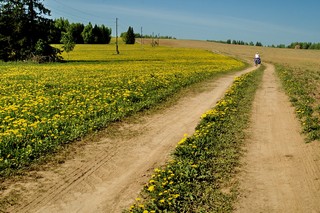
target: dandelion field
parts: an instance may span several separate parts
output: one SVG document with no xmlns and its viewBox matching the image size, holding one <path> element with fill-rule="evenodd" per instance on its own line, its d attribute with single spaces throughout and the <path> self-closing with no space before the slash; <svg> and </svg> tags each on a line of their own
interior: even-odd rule
<svg viewBox="0 0 320 213">
<path fill-rule="evenodd" d="M 202 50 L 161 47 L 154 48 L 137 45 L 120 47 L 120 55 L 114 55 L 114 46 L 102 45 L 77 45 L 74 51 L 64 57 L 69 59 L 67 63 L 45 64 L 15 63 L 0 63 L 0 72 L 1 76 L 0 89 L 0 169 L 1 176 L 10 169 L 21 168 L 49 153 L 55 151 L 59 145 L 71 142 L 83 136 L 88 133 L 104 127 L 109 123 L 120 119 L 134 113 L 151 107 L 171 96 L 182 88 L 209 78 L 221 73 L 242 69 L 245 64 L 232 58 L 215 54 L 211 52 Z"/>
</svg>

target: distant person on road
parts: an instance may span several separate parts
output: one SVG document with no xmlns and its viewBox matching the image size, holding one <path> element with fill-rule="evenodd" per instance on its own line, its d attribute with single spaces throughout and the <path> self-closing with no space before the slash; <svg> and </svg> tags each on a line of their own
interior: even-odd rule
<svg viewBox="0 0 320 213">
<path fill-rule="evenodd" d="M 254 61 L 256 66 L 260 64 L 261 64 L 261 60 L 260 55 L 257 51 L 254 58 Z"/>
<path fill-rule="evenodd" d="M 260 56 L 258 52 L 256 52 L 255 57 L 255 59 L 260 59 Z"/>
</svg>

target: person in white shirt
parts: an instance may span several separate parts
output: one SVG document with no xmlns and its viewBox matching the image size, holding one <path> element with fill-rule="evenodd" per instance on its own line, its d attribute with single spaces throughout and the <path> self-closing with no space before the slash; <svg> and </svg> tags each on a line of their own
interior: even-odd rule
<svg viewBox="0 0 320 213">
<path fill-rule="evenodd" d="M 254 59 L 254 61 L 256 66 L 260 64 L 261 64 L 261 60 L 260 56 L 258 52 L 256 52 Z"/>
</svg>

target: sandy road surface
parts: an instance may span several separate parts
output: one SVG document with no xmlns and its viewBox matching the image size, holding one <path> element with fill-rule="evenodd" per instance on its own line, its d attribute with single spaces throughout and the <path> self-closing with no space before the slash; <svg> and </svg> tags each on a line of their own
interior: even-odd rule
<svg viewBox="0 0 320 213">
<path fill-rule="evenodd" d="M 300 133 L 301 130 L 300 125 L 295 116 L 293 107 L 291 107 L 287 97 L 279 87 L 280 84 L 275 76 L 275 71 L 273 66 L 269 64 L 264 74 L 262 87 L 257 92 L 254 104 L 251 129 L 251 137 L 247 147 L 247 152 L 244 161 L 245 165 L 241 177 L 241 185 L 242 195 L 239 201 L 236 212 L 290 212 L 313 213 L 320 212 L 320 143 L 316 142 L 306 144 Z"/>
<path fill-rule="evenodd" d="M 18 189 L 22 184 L 23 188 L 20 204 L 14 206 L 6 211 L 13 212 L 97 212 L 120 212 L 131 204 L 140 191 L 144 183 L 149 179 L 149 175 L 154 167 L 164 163 L 170 152 L 185 133 L 192 134 L 202 114 L 207 110 L 212 107 L 230 85 L 236 76 L 254 69 L 254 67 L 247 70 L 223 77 L 206 84 L 201 93 L 194 94 L 183 98 L 176 104 L 160 113 L 145 117 L 134 123 L 121 125 L 119 132 L 120 137 L 106 138 L 83 147 L 83 151 L 73 159 L 50 171 L 40 171 L 36 173 L 41 178 L 23 183 L 17 183 L 14 187 Z"/>
</svg>

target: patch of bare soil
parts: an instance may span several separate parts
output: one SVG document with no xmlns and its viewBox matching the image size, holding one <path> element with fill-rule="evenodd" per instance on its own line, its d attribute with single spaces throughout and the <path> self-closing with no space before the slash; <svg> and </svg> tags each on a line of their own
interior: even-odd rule
<svg viewBox="0 0 320 213">
<path fill-rule="evenodd" d="M 252 123 L 250 131 L 251 137 L 246 148 L 246 155 L 243 160 L 244 164 L 240 182 L 241 196 L 235 212 L 308 212 L 313 213 L 320 212 L 320 143 L 316 142 L 306 144 L 300 133 L 301 129 L 300 125 L 295 116 L 294 110 L 287 97 L 281 89 L 273 66 L 268 65 L 264 74 L 262 87 L 258 90 L 255 98 L 252 119 Z"/>
<path fill-rule="evenodd" d="M 223 95 L 234 79 L 234 77 L 254 69 L 250 68 L 244 71 L 222 77 L 206 84 L 200 93 L 190 94 L 180 100 L 172 106 L 151 115 L 145 116 L 133 122 L 127 123 L 120 123 L 118 131 L 111 137 L 106 137 L 97 141 L 93 141 L 81 147 L 82 150 L 77 152 L 76 156 L 57 167 L 42 171 L 37 171 L 28 178 L 6 185 L 7 189 L 0 191 L 0 196 L 4 197 L 14 190 L 17 199 L 12 198 L 15 204 L 2 211 L 7 212 L 101 212 L 120 212 L 131 204 L 138 195 L 143 186 L 148 180 L 153 169 L 164 163 L 168 158 L 170 153 L 185 134 L 192 134 L 202 114 L 207 110 L 214 106 L 218 99 Z"/>
</svg>

